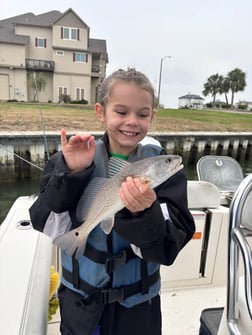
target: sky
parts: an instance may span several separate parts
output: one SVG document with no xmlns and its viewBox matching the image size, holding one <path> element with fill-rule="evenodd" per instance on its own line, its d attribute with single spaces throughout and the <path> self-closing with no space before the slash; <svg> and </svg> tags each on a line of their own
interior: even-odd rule
<svg viewBox="0 0 252 335">
<path fill-rule="evenodd" d="M 235 102 L 243 100 L 252 101 L 252 0 L 154 0 L 129 0 L 125 1 L 111 0 L 68 0 L 45 0 L 38 2 L 29 2 L 9 0 L 2 4 L 0 14 L 0 20 L 29 12 L 37 15 L 53 10 L 58 10 L 63 13 L 71 7 L 90 28 L 90 38 L 106 39 L 109 61 L 107 68 L 107 75 L 120 68 L 134 67 L 147 75 L 151 81 L 157 93 L 159 84 L 161 59 L 162 67 L 160 93 L 160 103 L 169 108 L 178 108 L 178 97 L 189 93 L 199 95 L 207 102 L 211 101 L 211 96 L 204 97 L 202 93 L 205 83 L 210 76 L 217 73 L 224 76 L 230 71 L 239 68 L 246 73 L 246 86 L 245 90 L 235 95 Z M 224 96 L 217 96 L 217 99 L 224 101 Z M 229 93 L 229 101 L 231 97 Z"/>
</svg>

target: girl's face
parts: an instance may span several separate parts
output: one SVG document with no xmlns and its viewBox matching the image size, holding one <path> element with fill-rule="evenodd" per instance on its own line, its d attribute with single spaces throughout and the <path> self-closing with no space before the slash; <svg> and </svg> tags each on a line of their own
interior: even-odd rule
<svg viewBox="0 0 252 335">
<path fill-rule="evenodd" d="M 109 101 L 105 107 L 104 107 L 97 103 L 95 106 L 97 116 L 104 125 L 109 137 L 109 143 L 111 152 L 124 155 L 128 155 L 134 151 L 139 141 L 143 139 L 147 133 L 152 119 L 154 115 L 153 104 L 153 99 L 150 93 L 133 83 L 116 82 L 111 91 Z"/>
</svg>

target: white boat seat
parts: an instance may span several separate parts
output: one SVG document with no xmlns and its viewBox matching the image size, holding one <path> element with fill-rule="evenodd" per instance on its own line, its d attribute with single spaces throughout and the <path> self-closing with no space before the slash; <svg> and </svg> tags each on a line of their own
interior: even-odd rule
<svg viewBox="0 0 252 335">
<path fill-rule="evenodd" d="M 238 186 L 243 179 L 244 178 L 242 170 L 239 163 L 233 158 L 228 156 L 221 156 L 208 155 L 201 157 L 198 161 L 196 166 L 197 170 L 198 179 L 211 182 L 217 186 L 220 191 L 227 192 L 235 192 Z"/>
<path fill-rule="evenodd" d="M 220 204 L 220 195 L 217 186 L 209 182 L 205 181 L 199 181 L 189 180 L 188 183 L 187 193 L 188 195 L 188 205 L 189 209 L 195 209 L 214 208 L 218 208 Z"/>
<path fill-rule="evenodd" d="M 244 177 L 240 164 L 233 158 L 228 156 L 222 156 L 206 155 L 199 159 L 196 165 L 198 179 L 204 181 L 208 181 L 214 184 L 218 187 L 220 193 L 221 199 L 221 204 L 229 204 L 238 186 Z"/>
</svg>

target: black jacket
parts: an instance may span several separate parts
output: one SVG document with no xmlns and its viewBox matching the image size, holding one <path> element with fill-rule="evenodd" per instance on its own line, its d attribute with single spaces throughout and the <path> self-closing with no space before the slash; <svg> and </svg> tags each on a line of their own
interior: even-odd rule
<svg viewBox="0 0 252 335">
<path fill-rule="evenodd" d="M 173 263 L 178 253 L 186 244 L 191 238 L 195 230 L 195 226 L 193 218 L 187 206 L 187 182 L 185 174 L 182 169 L 161 185 L 155 189 L 157 195 L 157 199 L 151 207 L 134 216 L 125 208 L 116 214 L 115 219 L 114 230 L 128 241 L 141 249 L 142 256 L 145 260 L 161 264 L 169 265 Z M 92 173 L 95 168 L 94 164 L 87 169 L 83 171 L 72 173 L 68 170 L 61 152 L 59 152 L 50 159 L 45 168 L 40 183 L 40 193 L 37 199 L 30 209 L 30 215 L 34 228 L 42 232 L 46 221 L 51 211 L 58 213 L 68 211 L 72 220 L 72 228 L 80 224 L 76 218 L 75 213 L 78 202 L 83 190 L 87 184 Z M 166 204 L 170 218 L 165 219 L 159 203 Z M 108 142 L 106 134 L 103 139 L 108 149 Z"/>
</svg>

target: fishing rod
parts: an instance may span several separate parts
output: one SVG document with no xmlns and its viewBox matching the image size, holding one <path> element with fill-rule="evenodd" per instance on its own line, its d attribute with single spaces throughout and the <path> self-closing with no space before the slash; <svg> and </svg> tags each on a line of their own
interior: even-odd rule
<svg viewBox="0 0 252 335">
<path fill-rule="evenodd" d="M 8 149 L 7 146 L 4 145 L 0 143 L 0 146 L 4 148 L 5 148 L 6 151 L 12 154 L 25 162 L 30 165 L 37 168 L 37 169 L 42 170 L 44 169 L 38 165 L 35 164 L 27 160 L 21 156 L 14 152 Z"/>
<path fill-rule="evenodd" d="M 38 165 L 31 162 L 27 160 L 23 157 L 19 155 L 13 151 L 9 150 L 8 147 L 0 143 L 0 146 L 4 148 L 5 148 L 6 151 L 12 154 L 25 162 L 30 165 L 37 168 L 37 169 L 42 170 L 44 169 Z M 45 127 L 43 117 L 41 110 L 40 111 L 40 119 L 41 125 L 43 132 L 44 142 L 47 156 L 47 160 L 49 160 L 50 157 L 48 147 L 47 136 L 46 138 Z"/>
<path fill-rule="evenodd" d="M 40 120 L 43 132 L 44 142 L 47 156 L 47 160 L 51 159 L 50 158 L 48 147 L 47 136 L 46 138 L 45 128 L 43 116 L 41 109 L 40 111 Z"/>
</svg>

